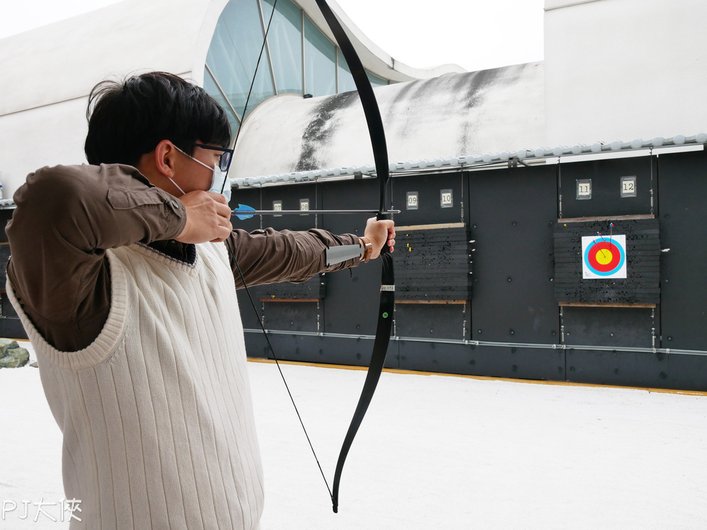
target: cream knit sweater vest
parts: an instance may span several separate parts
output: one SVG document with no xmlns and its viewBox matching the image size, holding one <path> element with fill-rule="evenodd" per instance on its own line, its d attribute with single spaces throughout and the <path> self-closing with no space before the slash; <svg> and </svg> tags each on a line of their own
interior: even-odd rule
<svg viewBox="0 0 707 530">
<path fill-rule="evenodd" d="M 43 387 L 53 414 L 63 434 L 63 477 L 66 498 L 80 500 L 82 522 L 72 521 L 71 529 L 257 529 L 263 506 L 263 482 L 248 379 L 243 333 L 233 278 L 224 244 L 198 244 L 195 265 L 179 262 L 140 244 L 107 251 L 111 274 L 111 310 L 102 331 L 91 345 L 77 352 L 61 352 L 48 345 L 24 313 L 8 284 L 8 293 L 36 350 Z"/>
</svg>

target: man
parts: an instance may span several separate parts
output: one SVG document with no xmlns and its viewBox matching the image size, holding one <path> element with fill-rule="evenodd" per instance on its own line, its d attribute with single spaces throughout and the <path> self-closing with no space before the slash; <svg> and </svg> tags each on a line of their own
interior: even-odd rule
<svg viewBox="0 0 707 530">
<path fill-rule="evenodd" d="M 123 84 L 103 82 L 89 96 L 89 127 L 84 150 L 90 165 L 43 168 L 30 175 L 15 196 L 17 208 L 7 229 L 12 255 L 8 268 L 8 292 L 37 353 L 42 382 L 49 405 L 63 433 L 63 475 L 66 497 L 80 500 L 80 522 L 73 520 L 70 528 L 109 529 L 257 529 L 263 505 L 262 472 L 252 412 L 243 335 L 235 291 L 241 277 L 233 275 L 238 262 L 248 284 L 304 280 L 316 273 L 356 266 L 360 258 L 327 269 L 323 263 L 326 246 L 361 243 L 362 259 L 376 258 L 384 244 L 394 247 L 393 222 L 368 220 L 363 238 L 314 230 L 306 232 L 233 230 L 226 198 L 210 190 L 221 190 L 230 159 L 230 130 L 222 108 L 200 88 L 170 74 L 156 72 L 128 78 Z"/>
</svg>

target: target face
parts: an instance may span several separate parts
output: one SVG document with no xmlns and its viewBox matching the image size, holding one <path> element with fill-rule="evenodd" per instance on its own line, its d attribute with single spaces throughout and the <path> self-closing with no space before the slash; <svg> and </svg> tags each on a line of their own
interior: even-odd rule
<svg viewBox="0 0 707 530">
<path fill-rule="evenodd" d="M 583 279 L 627 278 L 626 255 L 626 235 L 613 235 L 611 236 L 588 236 L 582 237 L 583 273 Z"/>
</svg>

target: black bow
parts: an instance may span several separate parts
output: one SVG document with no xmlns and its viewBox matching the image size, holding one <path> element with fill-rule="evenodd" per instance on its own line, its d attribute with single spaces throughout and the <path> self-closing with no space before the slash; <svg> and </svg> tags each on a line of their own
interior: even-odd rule
<svg viewBox="0 0 707 530">
<path fill-rule="evenodd" d="M 352 419 L 343 442 L 337 462 L 332 491 L 329 486 L 313 447 L 288 387 L 287 389 L 330 495 L 334 512 L 338 514 L 339 487 L 346 458 L 371 401 L 381 375 L 384 365 L 391 333 L 394 307 L 394 280 L 393 261 L 386 242 L 381 252 L 382 272 L 378 321 L 371 360 L 364 385 Z M 374 155 L 376 174 L 379 181 L 379 206 L 376 218 L 380 220 L 387 218 L 389 212 L 385 210 L 387 185 L 389 177 L 389 166 L 386 140 L 379 108 L 372 87 L 365 70 L 351 42 L 340 23 L 325 0 L 315 0 L 334 36 L 350 69 L 364 110 Z M 277 358 L 251 298 L 251 303 L 260 323 L 267 343 L 287 388 L 287 383 L 281 370 Z M 265 34 L 266 40 L 276 5 L 276 1 Z M 236 263 L 243 284 L 250 297 L 242 272 Z"/>
<path fill-rule="evenodd" d="M 387 245 L 385 243 L 381 253 L 382 267 L 381 290 L 377 327 L 372 356 L 367 375 L 359 400 L 339 454 L 334 477 L 332 500 L 333 512 L 338 513 L 339 487 L 345 461 L 353 441 L 366 413 L 378 383 L 385 362 L 392 326 L 394 303 L 394 276 L 393 261 Z M 325 0 L 316 1 L 339 46 L 352 74 L 365 114 L 373 150 L 377 177 L 379 181 L 379 209 L 377 216 L 378 220 L 385 218 L 386 193 L 389 176 L 389 166 L 386 140 L 379 108 L 372 87 L 365 70 L 351 42 L 340 23 Z"/>
</svg>

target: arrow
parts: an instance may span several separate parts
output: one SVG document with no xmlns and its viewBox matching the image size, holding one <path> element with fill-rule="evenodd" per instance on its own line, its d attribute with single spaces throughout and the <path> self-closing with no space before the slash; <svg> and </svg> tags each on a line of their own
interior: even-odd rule
<svg viewBox="0 0 707 530">
<path fill-rule="evenodd" d="M 296 215 L 319 214 L 377 214 L 379 210 L 353 209 L 343 209 L 339 210 L 335 209 L 296 210 L 257 210 L 250 206 L 243 204 L 239 204 L 237 208 L 231 211 L 239 220 L 246 220 L 258 215 Z M 390 209 L 382 213 L 387 214 L 398 214 L 402 211 Z"/>
</svg>

